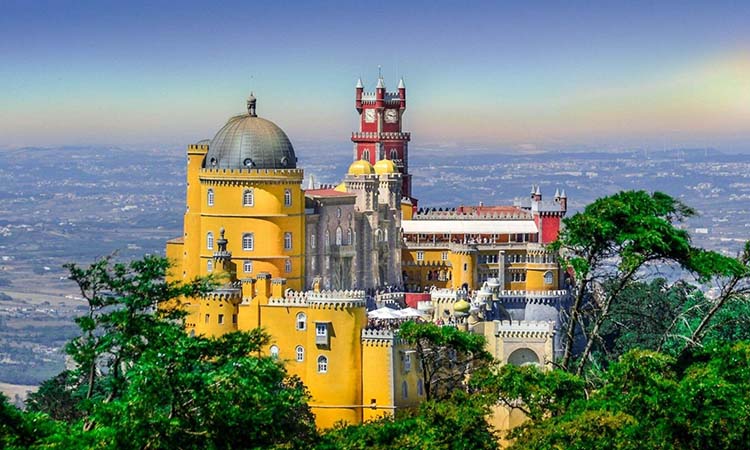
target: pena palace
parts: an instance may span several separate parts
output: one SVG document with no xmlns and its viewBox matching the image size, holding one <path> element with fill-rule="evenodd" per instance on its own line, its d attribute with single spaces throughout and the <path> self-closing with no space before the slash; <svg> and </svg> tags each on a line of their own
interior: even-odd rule
<svg viewBox="0 0 750 450">
<path fill-rule="evenodd" d="M 171 281 L 186 281 L 211 274 L 222 276 L 223 285 L 202 297 L 185 299 L 187 333 L 213 336 L 261 327 L 272 337 L 266 354 L 283 362 L 288 372 L 301 378 L 310 391 L 312 410 L 321 429 L 340 421 L 359 423 L 414 406 L 424 399 L 425 389 L 414 351 L 398 338 L 398 324 L 405 320 L 425 320 L 485 335 L 492 356 L 503 364 L 533 364 L 550 368 L 559 352 L 561 313 L 568 298 L 567 275 L 546 245 L 555 240 L 568 206 L 564 190 L 544 199 L 539 185 L 511 205 L 483 205 L 436 209 L 418 204 L 419 192 L 413 192 L 409 161 L 410 133 L 402 128 L 407 105 L 407 90 L 402 78 L 395 91 L 388 91 L 384 77 L 378 76 L 373 90 L 357 80 L 354 102 L 360 128 L 351 134 L 353 160 L 339 184 L 303 188 L 304 170 L 298 163 L 291 139 L 273 122 L 258 115 L 258 101 L 251 93 L 244 113 L 229 118 L 212 139 L 187 146 L 187 188 L 183 235 L 167 242 L 166 253 L 172 264 Z"/>
</svg>

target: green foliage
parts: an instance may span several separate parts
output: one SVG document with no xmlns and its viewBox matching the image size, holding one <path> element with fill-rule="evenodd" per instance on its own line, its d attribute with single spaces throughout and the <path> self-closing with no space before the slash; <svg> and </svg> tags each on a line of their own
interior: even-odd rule
<svg viewBox="0 0 750 450">
<path fill-rule="evenodd" d="M 488 412 L 487 406 L 475 398 L 459 392 L 452 397 L 439 401 L 428 401 L 421 404 L 418 411 L 412 415 L 398 418 L 384 418 L 357 426 L 342 425 L 326 433 L 316 448 L 320 450 L 347 449 L 357 450 L 414 449 L 458 450 L 463 449 L 497 449 L 497 438 L 486 419 Z"/>
<path fill-rule="evenodd" d="M 408 321 L 402 325 L 399 331 L 399 337 L 409 344 L 414 345 L 424 381 L 426 398 L 437 400 L 450 397 L 456 389 L 466 389 L 466 381 L 469 374 L 487 365 L 492 361 L 492 357 L 485 349 L 486 342 L 484 336 L 459 330 L 454 327 Z"/>
<path fill-rule="evenodd" d="M 584 384 L 582 379 L 566 372 L 558 370 L 547 372 L 533 365 L 523 366 L 506 365 L 477 373 L 473 376 L 470 384 L 473 392 L 489 404 L 499 403 L 508 407 L 521 409 L 533 422 L 547 417 L 560 415 L 566 411 L 572 403 L 585 398 Z"/>
<path fill-rule="evenodd" d="M 88 305 L 87 314 L 77 320 L 82 333 L 65 348 L 77 365 L 75 369 L 47 382 L 30 400 L 31 409 L 51 415 L 57 422 L 38 412 L 27 416 L 47 425 L 51 430 L 36 437 L 38 447 L 135 449 L 148 448 L 222 449 L 235 448 L 289 448 L 310 444 L 316 435 L 313 416 L 307 405 L 308 393 L 298 378 L 288 376 L 281 364 L 272 358 L 257 356 L 269 337 L 260 330 L 230 333 L 218 338 L 192 337 L 185 334 L 182 324 L 183 313 L 178 307 L 180 297 L 199 295 L 212 287 L 211 280 L 196 280 L 186 285 L 165 282 L 168 261 L 158 257 L 148 257 L 128 264 L 113 264 L 108 257 L 85 268 L 69 265 L 72 279 L 77 282 Z"/>
<path fill-rule="evenodd" d="M 750 343 L 741 342 L 736 344 L 709 348 L 692 353 L 678 360 L 670 356 L 648 351 L 632 351 L 626 354 L 603 375 L 600 388 L 592 392 L 588 398 L 580 398 L 567 404 L 562 413 L 536 418 L 518 429 L 513 449 L 604 448 L 627 449 L 726 449 L 745 448 L 750 432 L 750 392 L 746 389 L 750 382 Z M 554 377 L 554 371 L 547 376 Z"/>
<path fill-rule="evenodd" d="M 582 374 L 587 363 L 598 360 L 590 355 L 598 353 L 600 363 L 615 359 L 635 341 L 659 341 L 653 348 L 660 348 L 675 336 L 675 321 L 682 318 L 688 300 L 675 297 L 662 301 L 657 301 L 660 311 L 646 311 L 646 326 L 618 326 L 624 322 L 635 323 L 637 316 L 624 317 L 626 313 L 636 311 L 624 304 L 638 294 L 633 286 L 643 274 L 643 268 L 653 264 L 674 263 L 696 274 L 704 281 L 719 277 L 747 277 L 750 272 L 743 261 L 693 247 L 687 232 L 674 225 L 696 213 L 684 204 L 661 192 L 625 191 L 612 196 L 601 198 L 586 207 L 584 211 L 564 220 L 564 227 L 555 243 L 550 246 L 574 272 L 574 298 L 564 338 L 564 353 L 560 367 Z M 694 332 L 681 337 L 693 346 L 700 342 L 708 322 L 723 303 L 716 308 L 704 309 L 702 319 L 696 324 Z M 572 363 L 573 349 L 581 335 L 585 341 L 577 366 Z M 600 344 L 617 339 L 622 348 L 610 349 Z M 667 327 L 662 329 L 653 321 L 665 320 Z M 644 328 L 647 334 L 635 339 Z M 659 317 L 658 312 L 665 312 L 668 317 Z M 611 320 L 611 313 L 618 317 Z"/>
</svg>

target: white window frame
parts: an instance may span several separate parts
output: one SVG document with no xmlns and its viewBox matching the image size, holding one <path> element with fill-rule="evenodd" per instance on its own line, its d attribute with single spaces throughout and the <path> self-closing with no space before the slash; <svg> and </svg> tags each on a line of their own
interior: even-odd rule
<svg viewBox="0 0 750 450">
<path fill-rule="evenodd" d="M 416 260 L 419 261 L 424 261 L 424 251 L 417 251 L 416 254 Z"/>
<path fill-rule="evenodd" d="M 292 233 L 293 232 L 285 232 L 284 235 L 284 249 L 287 250 L 291 250 L 293 246 Z"/>
<path fill-rule="evenodd" d="M 292 206 L 292 194 L 290 189 L 285 189 L 284 194 L 284 206 L 287 207 Z"/>
<path fill-rule="evenodd" d="M 209 188 L 207 191 L 207 206 L 211 207 L 214 206 L 215 200 L 215 194 L 213 189 Z"/>
<path fill-rule="evenodd" d="M 328 359 L 325 355 L 320 355 L 317 359 L 317 372 L 320 373 L 327 373 L 328 371 Z"/>
<path fill-rule="evenodd" d="M 208 250 L 212 250 L 214 246 L 214 237 L 213 233 L 209 231 L 206 235 L 206 247 Z"/>
<path fill-rule="evenodd" d="M 296 360 L 298 362 L 303 362 L 304 360 L 304 347 L 300 345 L 299 345 L 295 348 Z"/>
<path fill-rule="evenodd" d="M 250 232 L 249 232 L 242 234 L 242 247 L 243 251 L 250 251 L 254 250 L 254 233 Z"/>
<path fill-rule="evenodd" d="M 447 261 L 448 259 L 448 253 L 447 251 L 443 251 L 441 255 L 441 260 L 443 261 Z"/>
<path fill-rule="evenodd" d="M 288 260 L 285 260 L 285 272 L 287 273 L 291 273 L 292 271 L 292 262 L 290 259 L 286 259 Z"/>
<path fill-rule="evenodd" d="M 207 262 L 206 266 L 207 268 L 207 272 L 210 273 L 213 271 L 213 262 L 210 258 Z"/>
<path fill-rule="evenodd" d="M 341 246 L 343 243 L 343 231 L 340 226 L 336 228 L 335 235 L 335 242 L 337 246 Z"/>
<path fill-rule="evenodd" d="M 279 358 L 279 347 L 276 345 L 271 345 L 269 349 L 269 353 L 272 359 L 277 359 Z"/>
<path fill-rule="evenodd" d="M 299 331 L 305 331 L 306 329 L 306 324 L 307 318 L 305 313 L 304 312 L 300 312 L 296 315 L 295 320 L 295 329 Z"/>
<path fill-rule="evenodd" d="M 244 207 L 250 207 L 254 206 L 254 191 L 252 188 L 248 188 L 243 191 L 243 196 L 242 203 Z"/>
<path fill-rule="evenodd" d="M 547 271 L 544 275 L 544 283 L 548 285 L 550 285 L 554 283 L 554 276 L 552 272 L 551 271 Z"/>
<path fill-rule="evenodd" d="M 244 260 L 243 263 L 243 272 L 246 273 L 252 273 L 253 271 L 253 261 L 251 260 Z"/>
</svg>

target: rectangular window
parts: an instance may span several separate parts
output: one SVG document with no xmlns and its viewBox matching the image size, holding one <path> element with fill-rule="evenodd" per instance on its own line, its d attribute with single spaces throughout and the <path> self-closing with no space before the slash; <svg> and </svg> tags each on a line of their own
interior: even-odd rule
<svg viewBox="0 0 750 450">
<path fill-rule="evenodd" d="M 205 323 L 208 324 L 210 320 L 210 314 L 205 314 Z"/>
<path fill-rule="evenodd" d="M 448 259 L 448 253 L 449 252 L 446 251 L 442 252 L 441 257 L 442 261 L 447 261 Z"/>
<path fill-rule="evenodd" d="M 291 250 L 292 248 L 292 233 L 290 232 L 285 232 L 284 235 L 284 249 L 287 250 Z"/>
<path fill-rule="evenodd" d="M 316 345 L 325 346 L 330 346 L 329 323 L 327 322 L 315 322 L 316 338 Z"/>
<path fill-rule="evenodd" d="M 254 234 L 252 233 L 245 233 L 242 237 L 242 247 L 244 251 L 252 251 L 254 247 Z"/>
<path fill-rule="evenodd" d="M 416 257 L 417 261 L 423 261 L 424 259 L 424 252 L 422 251 L 417 251 Z"/>
<path fill-rule="evenodd" d="M 248 260 L 245 260 L 243 263 L 243 269 L 244 273 L 252 273 L 253 270 L 253 266 L 252 261 Z"/>
<path fill-rule="evenodd" d="M 224 322 L 224 316 L 223 314 L 219 314 L 218 317 L 218 324 L 223 324 Z"/>
</svg>

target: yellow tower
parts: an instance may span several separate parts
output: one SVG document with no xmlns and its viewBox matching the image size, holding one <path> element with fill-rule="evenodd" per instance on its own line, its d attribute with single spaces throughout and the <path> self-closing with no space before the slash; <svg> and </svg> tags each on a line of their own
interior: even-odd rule
<svg viewBox="0 0 750 450">
<path fill-rule="evenodd" d="M 302 190 L 303 170 L 296 167 L 297 160 L 291 143 L 282 129 L 272 122 L 256 116 L 256 98 L 251 94 L 247 104 L 247 113 L 231 117 L 209 143 L 189 146 L 187 174 L 187 207 L 185 215 L 183 236 L 167 243 L 167 255 L 175 265 L 171 280 L 185 280 L 220 272 L 225 275 L 225 280 L 255 278 L 258 273 L 265 273 L 274 278 L 285 278 L 289 288 L 300 290 L 304 284 L 304 195 Z M 197 334 L 220 334 L 237 328 L 228 321 L 237 313 L 227 311 L 228 303 L 203 299 L 190 301 L 188 323 Z M 226 253 L 217 259 L 220 239 Z"/>
</svg>

